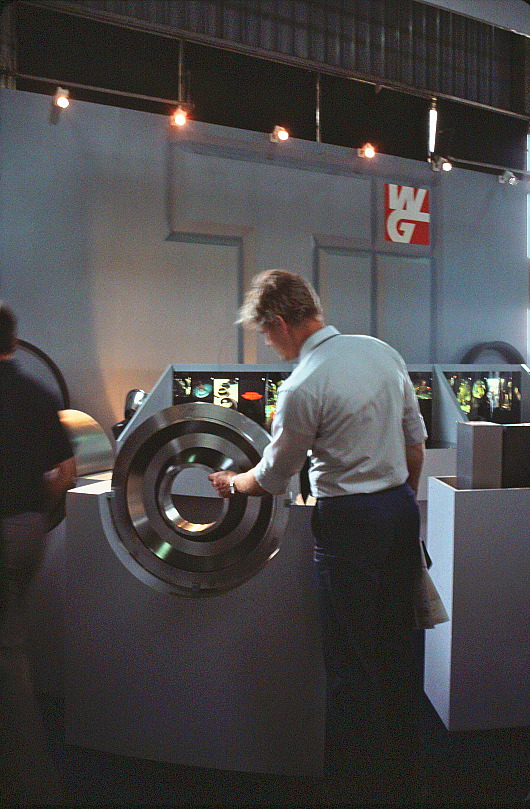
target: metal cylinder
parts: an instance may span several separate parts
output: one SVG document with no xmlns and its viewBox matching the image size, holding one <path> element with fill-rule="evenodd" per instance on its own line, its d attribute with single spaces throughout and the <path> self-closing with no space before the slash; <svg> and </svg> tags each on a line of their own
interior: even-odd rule
<svg viewBox="0 0 530 809">
<path fill-rule="evenodd" d="M 270 439 L 268 433 L 257 424 L 237 411 L 206 403 L 190 403 L 165 409 L 143 422 L 126 440 L 115 460 L 110 507 L 115 527 L 123 546 L 147 574 L 138 576 L 149 583 L 150 576 L 166 584 L 169 592 L 191 597 L 216 595 L 234 588 L 251 578 L 264 567 L 277 551 L 287 522 L 287 505 L 284 496 L 247 497 L 240 495 L 227 499 L 219 498 L 208 478 L 211 472 L 219 469 L 232 470 L 237 473 L 247 471 L 257 463 Z"/>
<path fill-rule="evenodd" d="M 93 418 L 84 412 L 72 409 L 61 410 L 59 414 L 62 424 L 65 428 L 71 440 L 77 468 L 78 478 L 97 472 L 112 470 L 114 463 L 114 452 L 110 441 L 103 429 Z"/>
<path fill-rule="evenodd" d="M 72 409 L 59 410 L 59 418 L 69 437 L 71 442 L 75 459 L 78 479 L 97 472 L 111 471 L 114 463 L 114 453 L 111 443 L 103 429 L 93 418 L 84 412 Z M 47 515 L 47 530 L 50 531 L 58 525 L 65 518 L 66 496 L 64 494 Z"/>
</svg>

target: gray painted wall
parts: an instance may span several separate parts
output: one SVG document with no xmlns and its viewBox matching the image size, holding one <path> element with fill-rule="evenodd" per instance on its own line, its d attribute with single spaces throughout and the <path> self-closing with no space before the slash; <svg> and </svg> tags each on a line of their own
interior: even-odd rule
<svg viewBox="0 0 530 809">
<path fill-rule="evenodd" d="M 495 176 L 460 170 L 438 175 L 426 164 L 380 155 L 369 164 L 349 149 L 301 141 L 273 145 L 265 135 L 193 122 L 185 131 L 172 128 L 163 116 L 75 101 L 54 120 L 48 96 L 0 89 L 0 293 L 20 315 L 20 336 L 47 352 L 61 368 L 72 394 L 72 406 L 89 413 L 107 430 L 122 417 L 125 394 L 133 386 L 149 390 L 168 364 L 253 362 L 277 359 L 252 335 L 241 336 L 232 322 L 245 285 L 256 272 L 275 266 L 298 270 L 319 286 L 329 320 L 345 331 L 369 331 L 397 346 L 409 363 L 455 362 L 475 343 L 502 339 L 526 354 L 527 273 L 526 258 L 526 188 L 500 185 Z M 431 192 L 431 246 L 396 244 L 384 239 L 384 183 L 426 188 Z"/>
</svg>

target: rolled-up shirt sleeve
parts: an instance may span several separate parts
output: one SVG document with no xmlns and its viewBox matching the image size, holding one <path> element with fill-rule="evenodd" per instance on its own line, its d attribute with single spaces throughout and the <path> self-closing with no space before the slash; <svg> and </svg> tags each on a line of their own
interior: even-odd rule
<svg viewBox="0 0 530 809">
<path fill-rule="evenodd" d="M 266 448 L 262 458 L 254 470 L 255 477 L 260 486 L 272 494 L 280 494 L 286 491 L 291 477 L 301 470 L 305 461 L 312 442 L 305 436 L 282 429 L 279 434 L 274 437 L 272 442 Z"/>
<path fill-rule="evenodd" d="M 304 416 L 291 397 L 283 397 L 273 422 L 271 443 L 265 448 L 262 459 L 254 469 L 255 478 L 261 487 L 272 494 L 280 494 L 285 492 L 293 475 L 297 474 L 303 467 L 307 454 L 313 443 L 314 433 L 311 428 L 304 429 L 305 425 L 299 424 L 300 416 Z M 286 422 L 290 425 L 285 426 Z"/>
</svg>

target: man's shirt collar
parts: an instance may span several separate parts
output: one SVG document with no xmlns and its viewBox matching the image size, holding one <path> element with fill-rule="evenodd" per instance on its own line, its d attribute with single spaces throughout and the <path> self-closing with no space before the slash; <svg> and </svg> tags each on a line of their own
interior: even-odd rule
<svg viewBox="0 0 530 809">
<path fill-rule="evenodd" d="M 313 333 L 302 345 L 297 361 L 298 362 L 320 344 L 329 338 L 340 333 L 334 326 L 328 325 Z"/>
</svg>

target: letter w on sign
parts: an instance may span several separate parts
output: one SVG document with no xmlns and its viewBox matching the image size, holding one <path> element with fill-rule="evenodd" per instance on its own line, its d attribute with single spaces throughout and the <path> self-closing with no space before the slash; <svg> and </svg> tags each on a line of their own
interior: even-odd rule
<svg viewBox="0 0 530 809">
<path fill-rule="evenodd" d="M 429 191 L 426 189 L 401 186 L 394 184 L 385 184 L 385 205 L 386 209 L 385 224 L 385 240 L 394 242 L 420 244 L 426 245 L 430 244 L 430 206 Z"/>
</svg>

